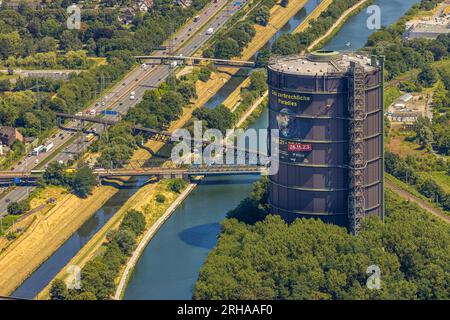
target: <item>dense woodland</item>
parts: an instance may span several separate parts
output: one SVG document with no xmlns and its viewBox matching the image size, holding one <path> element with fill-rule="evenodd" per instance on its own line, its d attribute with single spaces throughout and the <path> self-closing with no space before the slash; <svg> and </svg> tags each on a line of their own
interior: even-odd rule
<svg viewBox="0 0 450 320">
<path fill-rule="evenodd" d="M 0 60 L 5 67 L 63 68 L 89 68 L 88 70 L 74 76 L 68 81 L 52 88 L 44 83 L 38 82 L 39 87 L 45 87 L 36 94 L 36 86 L 25 87 L 26 91 L 19 91 L 19 87 L 0 81 L 0 91 L 10 89 L 14 92 L 0 95 L 0 125 L 17 127 L 26 136 L 41 136 L 55 125 L 54 112 L 63 112 L 74 113 L 83 108 L 100 94 L 103 89 L 123 76 L 135 62 L 132 57 L 136 54 L 144 54 L 161 45 L 164 40 L 198 10 L 206 4 L 208 0 L 194 0 L 190 9 L 185 9 L 170 0 L 155 0 L 152 8 L 147 14 L 141 13 L 137 14 L 130 25 L 125 25 L 118 20 L 119 8 L 112 7 L 116 4 L 128 4 L 127 1 L 103 1 L 101 10 L 87 7 L 83 9 L 81 30 L 68 30 L 66 24 L 67 17 L 66 8 L 73 1 L 47 1 L 42 8 L 32 9 L 23 4 L 16 10 L 6 8 L 6 0 L 0 8 Z M 106 65 L 98 65 L 88 59 L 91 57 L 106 57 Z"/>
<path fill-rule="evenodd" d="M 387 194 L 387 217 L 384 223 L 376 217 L 365 219 L 363 231 L 356 237 L 349 235 L 346 229 L 313 219 L 300 219 L 288 225 L 278 216 L 267 215 L 267 207 L 265 203 L 267 196 L 267 183 L 263 181 L 257 184 L 251 196 L 243 201 L 230 215 L 234 217 L 224 221 L 218 243 L 209 255 L 201 271 L 194 293 L 194 299 L 450 299 L 450 255 L 450 227 L 413 204 L 400 200 L 392 192 Z M 365 286 L 371 273 L 367 273 L 367 267 L 377 265 L 381 271 L 381 290 L 370 290 Z M 241 222 L 235 218 L 244 218 L 245 222 Z"/>
</svg>

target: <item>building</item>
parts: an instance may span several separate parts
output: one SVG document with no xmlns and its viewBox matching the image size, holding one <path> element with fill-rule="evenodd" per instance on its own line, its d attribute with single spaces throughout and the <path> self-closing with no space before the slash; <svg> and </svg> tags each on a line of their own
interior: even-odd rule
<svg viewBox="0 0 450 320">
<path fill-rule="evenodd" d="M 23 137 L 21 133 L 15 128 L 11 127 L 0 127 L 0 142 L 5 146 L 11 147 L 13 143 L 17 140 L 23 142 Z"/>
<path fill-rule="evenodd" d="M 323 221 L 349 227 L 352 233 L 357 234 L 362 217 L 371 215 L 384 216 L 383 169 L 383 75 L 384 57 L 377 61 L 376 57 L 368 58 L 358 55 L 350 55 L 329 51 L 319 51 L 308 55 L 272 59 L 268 66 L 269 104 L 269 129 L 279 129 L 279 169 L 277 174 L 270 176 L 270 204 L 273 213 L 280 215 L 289 221 L 299 218 L 321 218 Z"/>
</svg>

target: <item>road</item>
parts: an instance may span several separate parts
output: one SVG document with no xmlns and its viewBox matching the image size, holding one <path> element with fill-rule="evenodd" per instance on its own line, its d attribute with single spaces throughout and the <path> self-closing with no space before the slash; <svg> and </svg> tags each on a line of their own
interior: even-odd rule
<svg viewBox="0 0 450 320">
<path fill-rule="evenodd" d="M 102 97 L 95 102 L 88 109 L 93 109 L 97 112 L 108 108 L 124 114 L 141 100 L 146 90 L 158 87 L 169 75 L 170 69 L 168 65 L 139 67 L 133 70 Z M 209 3 L 199 14 L 200 19 L 196 22 L 192 21 L 187 24 L 175 34 L 172 41 L 173 51 L 177 54 L 188 56 L 192 55 L 213 36 L 216 31 L 226 23 L 241 7 L 236 5 L 234 1 L 224 0 L 218 0 L 217 3 Z M 36 156 L 27 156 L 11 170 L 18 171 L 27 171 L 37 166 L 49 156 L 53 157 L 51 161 L 61 161 L 65 162 L 87 147 L 88 143 L 76 141 L 68 144 L 68 146 L 54 154 L 56 150 L 69 141 L 74 132 L 64 130 L 60 130 L 45 143 L 54 143 L 53 149 L 48 153 L 42 153 Z M 8 203 L 25 199 L 35 188 L 18 186 L 0 199 L 0 217 L 6 214 Z M 100 134 L 103 130 L 103 125 L 96 124 L 92 126 Z M 71 121 L 65 127 L 76 128 L 77 124 Z M 205 31 L 209 28 L 214 28 L 214 33 L 208 35 Z M 160 50 L 152 53 L 155 55 L 168 54 Z M 135 91 L 135 99 L 131 101 L 130 96 L 131 91 Z M 246 0 L 240 2 L 245 5 Z"/>
</svg>

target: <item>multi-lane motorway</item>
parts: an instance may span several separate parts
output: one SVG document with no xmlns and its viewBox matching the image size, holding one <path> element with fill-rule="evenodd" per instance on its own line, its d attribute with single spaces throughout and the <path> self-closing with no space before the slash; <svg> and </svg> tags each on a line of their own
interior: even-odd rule
<svg viewBox="0 0 450 320">
<path fill-rule="evenodd" d="M 245 4 L 246 0 L 238 2 L 226 0 L 219 0 L 209 4 L 200 12 L 198 21 L 191 21 L 176 33 L 171 41 L 171 45 L 175 53 L 187 56 L 193 55 L 220 27 Z M 98 112 L 107 108 L 117 111 L 123 114 L 141 100 L 145 91 L 156 87 L 166 79 L 170 72 L 170 67 L 166 65 L 152 66 L 148 65 L 144 68 L 142 66 L 131 71 L 127 76 L 87 109 L 93 109 Z M 53 142 L 55 147 L 48 153 L 42 153 L 36 156 L 28 156 L 18 163 L 12 170 L 17 171 L 27 171 L 37 166 L 48 157 L 52 157 L 52 161 L 61 161 L 65 162 L 78 152 L 81 144 L 76 141 L 68 142 L 74 133 L 66 130 L 60 130 L 47 140 L 47 144 Z M 10 202 L 23 200 L 34 188 L 18 186 L 0 199 L 0 217 L 6 214 L 7 206 Z M 92 126 L 100 134 L 103 130 L 103 125 L 96 124 Z M 72 122 L 65 127 L 76 128 L 77 124 Z M 131 91 L 135 92 L 135 99 L 131 101 L 130 96 Z M 208 28 L 213 28 L 213 34 L 205 33 Z M 154 55 L 161 55 L 162 51 L 156 51 Z M 85 148 L 87 146 L 84 141 L 81 147 Z M 63 144 L 69 144 L 60 151 Z"/>
</svg>

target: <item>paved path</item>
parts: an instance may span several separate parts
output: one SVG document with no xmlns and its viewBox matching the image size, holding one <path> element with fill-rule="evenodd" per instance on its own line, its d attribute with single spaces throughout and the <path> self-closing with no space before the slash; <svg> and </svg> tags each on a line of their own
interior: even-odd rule
<svg viewBox="0 0 450 320">
<path fill-rule="evenodd" d="M 196 186 L 197 184 L 193 183 L 188 186 L 180 195 L 169 207 L 165 212 L 150 228 L 146 233 L 136 248 L 128 262 L 122 275 L 114 296 L 114 300 L 120 300 L 122 292 L 127 282 L 128 276 L 130 272 L 134 267 L 146 246 L 158 230 L 176 209 Z"/>
<path fill-rule="evenodd" d="M 438 217 L 448 223 L 450 223 L 450 216 L 445 214 L 440 210 L 432 206 L 425 201 L 413 195 L 412 194 L 396 185 L 392 182 L 387 179 L 385 181 L 385 185 L 392 190 L 402 198 L 406 200 L 408 200 L 415 203 L 435 216 Z"/>
</svg>

